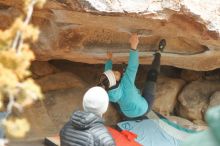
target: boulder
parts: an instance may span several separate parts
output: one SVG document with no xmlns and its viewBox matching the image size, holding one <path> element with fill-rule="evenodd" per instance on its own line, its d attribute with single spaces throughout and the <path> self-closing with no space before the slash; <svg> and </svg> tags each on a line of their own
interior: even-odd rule
<svg viewBox="0 0 220 146">
<path fill-rule="evenodd" d="M 199 123 L 201 124 L 196 124 L 186 119 L 180 117 L 174 116 L 166 116 L 166 118 L 175 123 L 185 128 L 198 131 L 202 130 L 206 130 L 208 127 L 207 125 Z"/>
<path fill-rule="evenodd" d="M 153 110 L 154 110 L 164 115 L 170 115 L 170 113 L 172 113 L 176 104 L 178 95 L 181 90 L 185 84 L 185 81 L 180 79 L 176 79 L 163 76 L 162 77 L 160 76 L 157 82 L 157 86 L 156 97 L 155 101 L 153 105 Z"/>
<path fill-rule="evenodd" d="M 49 91 L 45 94 L 45 98 L 43 101 L 39 102 L 36 103 L 27 109 L 25 110 L 24 115 L 29 121 L 31 125 L 31 130 L 26 138 L 26 140 L 44 138 L 44 137 L 58 134 L 60 130 L 63 126 L 70 118 L 73 112 L 77 110 L 82 110 L 82 102 L 83 96 L 86 91 L 89 87 L 88 86 L 83 88 L 79 87 L 72 88 L 66 89 L 62 89 L 54 91 Z M 121 118 L 114 106 L 110 105 L 107 112 L 103 115 L 105 120 L 106 125 L 116 125 L 121 119 Z"/>
<path fill-rule="evenodd" d="M 50 91 L 45 94 L 44 106 L 47 110 L 47 113 L 51 119 L 54 123 L 57 128 L 61 129 L 61 128 L 69 119 L 74 111 L 78 110 L 82 110 L 82 102 L 83 96 L 86 91 L 89 88 L 87 87 L 82 88 L 74 87 L 76 88 L 62 89 L 54 91 Z"/>
<path fill-rule="evenodd" d="M 39 77 L 44 76 L 55 73 L 57 71 L 58 71 L 54 66 L 49 63 L 45 61 L 33 61 L 31 65 L 31 70 L 33 74 Z"/>
<path fill-rule="evenodd" d="M 199 71 L 187 70 L 182 70 L 181 74 L 181 78 L 186 81 L 189 82 L 199 80 L 203 78 L 204 76 L 204 72 Z"/>
<path fill-rule="evenodd" d="M 105 124 L 109 126 L 113 126 L 113 127 L 117 125 L 118 122 L 122 121 L 123 116 L 121 115 L 118 108 L 111 103 L 110 102 L 107 112 L 103 115 L 104 121 L 105 119 Z"/>
<path fill-rule="evenodd" d="M 86 92 L 89 87 L 87 86 L 88 87 L 80 88 L 75 88 L 65 89 L 54 91 L 50 91 L 46 93 L 46 97 L 44 102 L 47 109 L 47 111 L 49 115 L 56 124 L 59 127 L 63 125 L 70 117 L 73 112 L 77 110 L 82 110 L 82 101 L 84 93 Z M 107 125 L 114 125 L 121 120 L 121 118 L 119 114 L 113 105 L 110 104 L 107 111 L 103 116 Z"/>
<path fill-rule="evenodd" d="M 41 139 L 48 136 L 49 135 L 53 135 L 58 133 L 59 132 L 59 128 L 57 127 L 55 123 L 48 114 L 47 107 L 45 106 L 43 101 L 37 101 L 39 102 L 35 102 L 34 104 L 27 108 L 25 108 L 23 115 L 27 119 L 31 126 L 31 128 L 29 132 L 26 136 L 25 138 L 26 142 L 28 140 Z"/>
<path fill-rule="evenodd" d="M 86 83 L 79 78 L 79 77 L 72 73 L 68 72 L 59 72 L 61 73 L 57 73 L 53 74 L 40 78 L 36 80 L 35 80 L 37 84 L 39 84 L 43 92 L 45 92 L 53 90 L 63 89 L 77 87 L 83 87 L 88 83 Z"/>
<path fill-rule="evenodd" d="M 217 91 L 211 96 L 210 101 L 208 108 L 209 108 L 220 105 L 220 91 Z"/>
<path fill-rule="evenodd" d="M 47 136 L 53 136 L 58 134 L 61 128 L 69 119 L 74 110 L 78 110 L 82 108 L 82 98 L 84 94 L 88 87 L 85 86 L 84 88 L 80 87 L 71 88 L 67 89 L 62 89 L 45 93 L 45 99 L 41 101 L 39 101 L 35 103 L 29 107 L 24 111 L 23 115 L 27 118 L 31 125 L 31 130 L 25 139 L 26 140 L 41 139 Z"/>
<path fill-rule="evenodd" d="M 83 88 L 77 88 L 63 89 L 55 91 L 50 91 L 45 94 L 46 96 L 44 103 L 45 108 L 46 107 L 48 114 L 58 127 L 63 126 L 63 125 L 70 117 L 73 112 L 77 110 L 82 110 L 82 101 L 84 93 L 91 87 L 86 86 Z M 110 104 L 107 111 L 103 116 L 107 125 L 114 125 L 121 120 L 121 117 L 114 106 Z"/>
<path fill-rule="evenodd" d="M 208 80 L 212 81 L 213 80 L 220 80 L 220 69 L 217 69 L 212 71 L 206 72 L 205 73 L 205 79 Z"/>
<path fill-rule="evenodd" d="M 192 0 L 140 0 L 136 1 L 132 0 L 54 0 L 47 1 L 43 9 L 35 9 L 33 16 L 32 22 L 40 28 L 41 32 L 39 39 L 32 47 L 38 60 L 44 61 L 56 59 L 64 59 L 76 62 L 81 62 L 93 64 L 103 63 L 106 59 L 106 52 L 110 51 L 114 53 L 113 59 L 115 63 L 119 63 L 126 62 L 128 58 L 129 46 L 128 39 L 131 32 L 141 32 L 140 42 L 138 47 L 140 52 L 140 64 L 150 64 L 152 60 L 152 56 L 159 40 L 164 37 L 167 41 L 167 46 L 162 58 L 161 64 L 169 65 L 181 68 L 203 71 L 212 70 L 220 67 L 220 50 L 219 52 L 220 44 L 220 23 L 220 0 L 213 1 L 207 0 L 200 1 Z M 5 21 L 0 21 L 0 28 L 5 28 L 10 25 L 17 14 L 22 13 L 21 5 L 21 1 L 17 0 L 0 0 L 0 18 Z"/>
<path fill-rule="evenodd" d="M 220 90 L 220 82 L 219 80 L 215 81 L 200 80 L 198 81 L 194 81 L 189 84 L 185 86 L 181 93 L 180 93 L 178 98 L 179 102 L 179 104 L 177 108 L 178 114 L 181 116 L 191 120 L 203 120 L 204 118 L 204 113 L 206 112 L 209 102 L 209 100 L 211 96 L 215 91 Z"/>
</svg>

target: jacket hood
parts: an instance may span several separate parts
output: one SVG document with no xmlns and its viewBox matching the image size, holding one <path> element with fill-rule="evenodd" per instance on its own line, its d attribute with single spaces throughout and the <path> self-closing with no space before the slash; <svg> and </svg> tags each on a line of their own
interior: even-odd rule
<svg viewBox="0 0 220 146">
<path fill-rule="evenodd" d="M 72 125 L 77 129 L 88 129 L 95 125 L 95 124 L 104 123 L 101 117 L 98 116 L 92 113 L 83 111 L 77 111 L 75 112 L 74 112 L 71 118 Z"/>
</svg>

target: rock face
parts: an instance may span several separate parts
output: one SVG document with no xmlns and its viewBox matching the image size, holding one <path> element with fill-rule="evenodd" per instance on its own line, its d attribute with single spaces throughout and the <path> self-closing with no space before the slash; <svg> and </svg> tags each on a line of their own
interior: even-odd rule
<svg viewBox="0 0 220 146">
<path fill-rule="evenodd" d="M 45 92 L 55 90 L 70 88 L 76 87 L 80 87 L 82 88 L 86 86 L 87 84 L 80 79 L 80 78 L 73 74 L 69 72 L 61 72 L 59 73 L 58 73 L 46 76 L 36 80 L 36 83 L 40 85 L 43 92 Z"/>
<path fill-rule="evenodd" d="M 207 109 L 209 104 L 209 100 L 212 94 L 216 91 L 220 90 L 220 81 L 211 81 L 201 80 L 199 81 L 194 81 L 186 86 L 185 86 L 183 90 L 180 94 L 178 98 L 180 105 L 176 108 L 178 108 L 179 115 L 181 115 L 181 116 L 191 120 L 203 120 L 204 113 L 205 113 Z"/>
<path fill-rule="evenodd" d="M 103 70 L 103 65 L 91 65 L 66 61 L 54 61 L 50 63 L 60 72 L 51 73 L 47 75 L 39 76 L 36 80 L 41 86 L 45 94 L 45 99 L 36 103 L 29 108 L 25 110 L 24 115 L 28 119 L 32 126 L 31 130 L 26 139 L 35 139 L 45 137 L 45 136 L 57 134 L 63 125 L 69 118 L 74 111 L 82 109 L 82 98 L 87 89 L 96 84 L 100 74 Z M 173 70 L 171 74 L 166 72 L 172 68 L 168 67 L 166 70 L 164 65 L 161 69 L 161 74 L 158 79 L 157 86 L 157 97 L 153 108 L 163 114 L 167 116 L 167 118 L 183 126 L 190 128 L 201 129 L 205 128 L 205 122 L 203 121 L 203 112 L 205 112 L 208 106 L 211 106 L 219 102 L 219 95 L 220 87 L 219 80 L 204 80 L 194 81 L 186 85 L 185 81 L 181 79 L 168 77 L 165 74 L 173 75 L 176 70 Z M 122 119 L 122 118 L 118 111 L 111 103 L 107 112 L 104 116 L 105 122 L 108 125 L 114 125 Z M 138 75 L 137 76 L 137 82 L 143 87 L 144 80 L 149 66 L 140 66 Z M 178 117 L 173 117 L 177 113 L 173 112 L 174 107 L 177 108 L 179 115 L 193 121 L 193 123 Z M 41 61 L 40 65 L 35 66 L 35 70 L 40 70 L 43 64 L 47 64 L 45 68 L 46 71 L 49 63 Z M 179 103 L 176 104 L 178 97 Z M 182 73 L 178 71 L 177 73 Z"/>
<path fill-rule="evenodd" d="M 41 33 L 39 41 L 32 45 L 38 60 L 65 59 L 77 62 L 82 62 L 94 64 L 103 63 L 106 58 L 106 52 L 111 50 L 114 54 L 114 63 L 127 62 L 129 46 L 128 41 L 130 32 L 136 32 L 141 29 L 142 35 L 139 46 L 141 64 L 149 64 L 152 59 L 152 54 L 158 41 L 162 38 L 167 39 L 167 47 L 162 58 L 162 64 L 175 66 L 177 67 L 195 70 L 211 70 L 220 67 L 220 41 L 219 37 L 220 27 L 220 1 L 216 1 L 204 0 L 200 1 L 194 0 L 165 0 L 161 1 L 155 0 L 140 0 L 136 1 L 132 0 L 52 0 L 47 2 L 44 8 L 40 10 L 36 9 L 33 17 L 32 22 L 40 27 Z M 17 0 L 0 0 L 0 20 L 0 28 L 5 29 L 21 11 L 20 9 L 21 1 Z"/>
<path fill-rule="evenodd" d="M 175 116 L 166 116 L 166 118 L 175 123 L 182 126 L 183 127 L 190 129 L 199 131 L 202 130 L 206 130 L 208 127 L 204 125 L 197 125 L 186 119 Z"/>
<path fill-rule="evenodd" d="M 203 72 L 188 70 L 183 70 L 181 73 L 181 78 L 188 82 L 199 80 L 203 78 L 204 74 Z"/>
<path fill-rule="evenodd" d="M 57 69 L 53 66 L 47 62 L 45 61 L 33 61 L 31 65 L 31 70 L 33 74 L 39 77 L 44 76 L 55 73 L 56 71 L 57 73 Z"/>
<path fill-rule="evenodd" d="M 164 115 L 170 115 L 173 111 L 177 101 L 177 97 L 179 93 L 185 84 L 185 81 L 184 81 L 180 79 L 174 79 L 166 77 L 160 77 L 158 80 L 157 84 L 157 88 L 156 97 L 155 101 L 153 105 L 153 109 L 158 112 Z"/>
<path fill-rule="evenodd" d="M 60 72 L 40 78 L 38 81 L 40 80 L 41 84 L 40 84 L 42 88 L 45 93 L 45 99 L 36 103 L 29 108 L 24 111 L 24 115 L 28 120 L 31 124 L 31 130 L 26 139 L 35 139 L 42 138 L 53 135 L 58 134 L 63 125 L 68 121 L 72 113 L 77 110 L 82 110 L 82 102 L 83 96 L 87 89 L 92 86 L 86 83 L 77 76 L 72 73 L 68 72 Z M 114 106 L 110 104 L 107 111 L 103 116 L 106 125 L 114 125 L 121 120 L 121 116 L 118 113 Z"/>
<path fill-rule="evenodd" d="M 211 96 L 209 105 L 208 109 L 209 108 L 216 106 L 219 106 L 220 104 L 220 91 L 217 91 Z"/>
</svg>

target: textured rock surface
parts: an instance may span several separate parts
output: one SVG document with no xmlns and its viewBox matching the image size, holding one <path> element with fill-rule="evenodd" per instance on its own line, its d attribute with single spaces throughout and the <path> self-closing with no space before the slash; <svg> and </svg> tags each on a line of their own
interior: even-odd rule
<svg viewBox="0 0 220 146">
<path fill-rule="evenodd" d="M 61 128 L 69 119 L 72 113 L 77 110 L 82 110 L 82 99 L 84 94 L 89 87 L 90 86 L 79 87 L 81 86 L 76 86 L 73 88 L 63 89 L 52 91 L 46 92 L 45 96 L 46 98 L 42 102 L 38 102 L 33 105 L 29 108 L 25 110 L 24 115 L 28 119 L 32 126 L 30 133 L 27 136 L 26 140 L 29 139 L 29 140 L 33 139 L 44 138 L 45 136 L 49 136 L 57 134 Z M 107 112 L 103 115 L 107 125 L 115 125 L 118 121 L 122 120 L 120 116 L 112 105 L 110 105 Z"/>
<path fill-rule="evenodd" d="M 197 125 L 194 123 L 193 123 L 190 121 L 186 119 L 180 117 L 174 116 L 166 116 L 166 118 L 170 120 L 171 121 L 172 121 L 177 124 L 182 126 L 183 127 L 190 129 L 196 130 L 200 131 L 198 130 L 204 130 L 208 128 L 208 127 L 203 124 L 197 124 Z"/>
<path fill-rule="evenodd" d="M 127 61 L 129 47 L 128 42 L 129 33 L 137 29 L 142 29 L 144 33 L 140 39 L 140 43 L 139 47 L 141 64 L 149 64 L 152 59 L 152 53 L 159 39 L 163 38 L 167 39 L 167 48 L 162 59 L 162 64 L 196 70 L 209 70 L 220 67 L 220 41 L 219 37 L 220 27 L 220 1 L 200 0 L 202 1 L 192 0 L 137 0 L 139 1 L 131 0 L 48 0 L 43 10 L 36 9 L 33 18 L 33 23 L 39 26 L 42 32 L 40 36 L 40 40 L 33 47 L 38 60 L 65 59 L 78 62 L 83 62 L 95 64 L 104 62 L 107 50 L 114 52 L 114 62 L 118 63 Z M 21 1 L 17 0 L 0 0 L 0 28 L 6 28 L 13 20 L 13 18 L 19 14 Z"/>
<path fill-rule="evenodd" d="M 80 110 L 82 110 L 82 102 L 83 96 L 86 91 L 89 87 L 85 87 L 83 88 L 73 88 L 61 90 L 53 91 L 47 93 L 46 96 L 47 97 L 44 102 L 45 102 L 45 107 L 46 105 L 48 111 L 47 112 L 54 122 L 58 128 L 61 128 L 65 122 L 69 119 L 73 111 Z M 117 122 L 121 120 L 120 116 L 117 114 L 115 108 L 111 105 L 110 104 L 107 111 L 103 116 L 105 120 L 107 125 L 116 125 Z"/>
<path fill-rule="evenodd" d="M 173 111 L 177 101 L 177 97 L 179 92 L 180 92 L 183 87 L 185 83 L 186 82 L 180 79 L 176 79 L 165 77 L 160 77 L 158 80 L 157 84 L 157 88 L 156 97 L 155 101 L 153 105 L 153 109 L 158 112 L 164 115 L 170 115 Z"/>
<path fill-rule="evenodd" d="M 203 78 L 204 77 L 204 73 L 203 72 L 188 70 L 183 70 L 181 73 L 181 78 L 186 81 L 189 82 L 199 80 Z"/>
<path fill-rule="evenodd" d="M 211 95 L 216 91 L 220 90 L 220 81 L 211 81 L 201 80 L 199 81 L 194 81 L 186 86 L 184 88 L 180 94 L 178 98 L 180 104 L 178 107 L 178 111 L 181 116 L 191 120 L 203 120 L 203 116 L 207 109 Z"/>
<path fill-rule="evenodd" d="M 31 129 L 30 131 L 25 138 L 26 140 L 29 139 L 35 139 L 42 138 L 49 135 L 55 135 L 53 134 L 58 133 L 59 129 L 56 127 L 56 123 L 49 117 L 48 113 L 47 108 L 44 104 L 44 102 L 38 102 L 36 103 L 30 107 L 25 109 L 24 114 L 24 115 L 28 120 L 30 124 L 31 122 Z"/>
<path fill-rule="evenodd" d="M 210 72 L 206 72 L 205 75 L 205 79 L 208 80 L 212 81 L 213 80 L 220 80 L 220 69 L 216 69 L 216 70 Z"/>
<path fill-rule="evenodd" d="M 49 63 L 45 61 L 33 61 L 31 65 L 31 70 L 33 74 L 39 77 L 44 76 L 51 74 L 52 74 L 58 71 L 54 66 Z"/>
<path fill-rule="evenodd" d="M 61 73 L 52 74 L 41 78 L 36 80 L 36 83 L 39 84 L 43 92 L 47 92 L 47 91 L 63 89 L 69 88 L 80 87 L 82 88 L 86 86 L 87 84 L 80 79 L 80 78 L 73 74 L 69 72 L 59 72 Z"/>
<path fill-rule="evenodd" d="M 215 92 L 212 96 L 211 96 L 209 105 L 208 109 L 209 108 L 220 105 L 220 91 Z"/>
<path fill-rule="evenodd" d="M 103 65 L 91 65 L 79 63 L 75 63 L 67 61 L 54 61 L 51 64 L 60 70 L 62 70 L 62 72 L 47 75 L 36 80 L 42 80 L 41 86 L 48 86 L 54 91 L 47 91 L 45 95 L 47 97 L 42 101 L 35 104 L 31 107 L 25 110 L 24 116 L 28 118 L 32 126 L 31 132 L 30 132 L 25 140 L 37 140 L 41 139 L 45 136 L 57 134 L 62 126 L 69 118 L 73 111 L 77 110 L 82 108 L 82 98 L 84 93 L 90 86 L 94 86 L 98 79 L 99 75 L 103 70 Z M 219 81 L 195 81 L 188 85 L 181 94 L 185 98 L 181 99 L 181 104 L 186 104 L 186 109 L 192 109 L 190 110 L 185 110 L 182 106 L 181 109 L 183 112 L 185 117 L 192 119 L 191 117 L 196 115 L 201 108 L 201 103 L 203 103 L 203 97 L 208 107 L 209 101 L 209 97 L 207 100 L 206 98 L 211 96 L 215 91 L 219 90 Z M 158 89 L 157 93 L 159 101 L 165 99 L 165 101 L 160 103 L 159 107 L 164 107 L 164 105 L 169 105 L 161 109 L 166 109 L 168 111 L 175 104 L 171 104 L 175 99 L 176 95 L 185 82 L 180 79 L 173 79 L 169 77 L 160 76 L 158 82 Z M 199 127 L 184 119 L 172 116 L 168 116 L 168 118 L 176 122 L 185 126 L 196 128 L 205 128 L 205 126 L 201 126 L 206 124 L 200 118 L 201 116 L 199 112 L 199 120 L 193 120 L 193 122 L 200 126 Z M 116 123 L 122 119 L 116 110 L 111 104 L 107 112 L 104 116 L 106 120 L 106 124 L 111 125 Z M 137 78 L 137 82 L 140 82 L 141 87 L 143 87 L 143 84 L 148 68 L 147 66 L 140 66 L 139 71 Z M 165 74 L 173 76 L 175 70 L 170 74 L 172 68 L 161 67 L 161 74 Z M 19 145 L 17 142 L 13 145 Z M 179 109 L 179 105 L 175 106 Z M 177 73 L 181 73 L 178 70 Z M 61 88 L 59 84 L 62 84 Z M 29 146 L 30 144 L 26 145 Z"/>
</svg>

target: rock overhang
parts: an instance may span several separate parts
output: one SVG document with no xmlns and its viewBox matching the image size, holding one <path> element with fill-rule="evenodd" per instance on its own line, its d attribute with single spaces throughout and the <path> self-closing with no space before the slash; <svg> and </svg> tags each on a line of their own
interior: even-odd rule
<svg viewBox="0 0 220 146">
<path fill-rule="evenodd" d="M 106 53 L 109 51 L 113 52 L 113 62 L 118 63 L 127 62 L 129 49 L 128 39 L 131 32 L 135 32 L 135 30 L 140 30 L 144 33 L 140 37 L 140 42 L 138 48 L 140 52 L 140 64 L 150 64 L 152 60 L 152 56 L 159 40 L 163 38 L 167 39 L 167 46 L 165 51 L 162 55 L 162 65 L 169 65 L 177 67 L 201 71 L 211 70 L 220 67 L 220 41 L 219 37 L 220 27 L 220 6 L 218 1 L 214 2 L 209 2 L 205 0 L 198 2 L 195 0 L 162 0 L 164 1 L 146 0 L 133 1 L 131 0 L 87 0 L 55 0 L 47 2 L 44 8 L 40 10 L 36 9 L 34 15 L 32 22 L 41 28 L 41 34 L 38 42 L 32 45 L 38 60 L 64 59 L 76 62 L 81 62 L 95 64 L 104 63 L 106 59 Z M 0 0 L 0 4 L 4 4 L 9 6 L 13 9 L 19 9 L 19 5 L 14 5 L 11 1 L 5 2 Z"/>
</svg>

